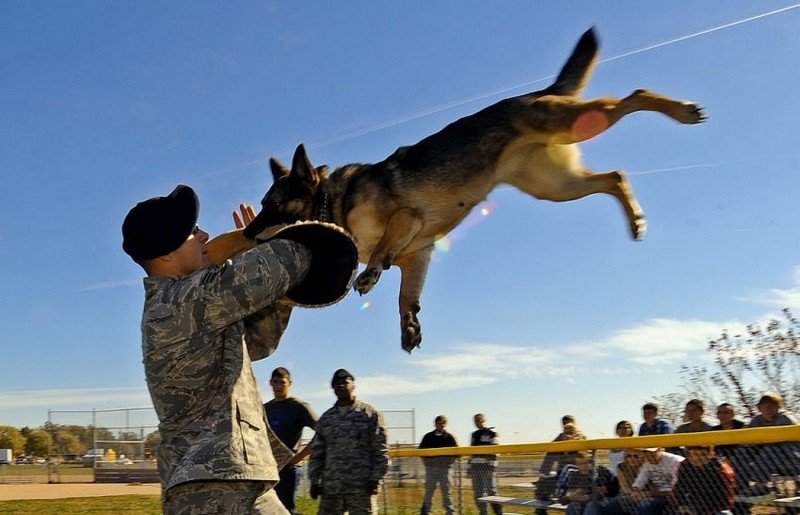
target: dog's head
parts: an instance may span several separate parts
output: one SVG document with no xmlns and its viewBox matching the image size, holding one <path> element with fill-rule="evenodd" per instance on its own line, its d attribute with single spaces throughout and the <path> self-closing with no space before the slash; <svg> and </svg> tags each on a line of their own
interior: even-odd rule
<svg viewBox="0 0 800 515">
<path fill-rule="evenodd" d="M 289 170 L 275 158 L 270 158 L 270 166 L 273 177 L 273 184 L 262 199 L 261 204 L 262 208 L 256 217 L 245 230 L 245 236 L 252 239 L 266 228 L 280 224 L 287 224 L 302 220 L 312 220 L 317 210 L 316 202 L 318 190 L 328 172 L 328 166 L 313 167 L 302 144 L 297 147 L 292 162 L 292 166 Z"/>
</svg>

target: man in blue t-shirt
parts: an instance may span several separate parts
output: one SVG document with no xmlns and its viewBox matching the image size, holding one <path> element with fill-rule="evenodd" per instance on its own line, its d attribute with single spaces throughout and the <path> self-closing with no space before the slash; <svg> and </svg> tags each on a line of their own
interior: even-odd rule
<svg viewBox="0 0 800 515">
<path fill-rule="evenodd" d="M 294 457 L 280 472 L 280 482 L 276 485 L 275 490 L 280 500 L 290 513 L 295 513 L 295 502 L 298 472 L 296 466 L 310 451 L 310 444 L 298 451 L 297 448 L 304 426 L 314 430 L 318 417 L 308 403 L 290 395 L 290 387 L 292 383 L 290 371 L 283 367 L 278 367 L 273 371 L 269 382 L 274 394 L 274 398 L 266 403 L 264 407 L 268 421 L 274 432 L 285 445 L 297 453 Z"/>
</svg>

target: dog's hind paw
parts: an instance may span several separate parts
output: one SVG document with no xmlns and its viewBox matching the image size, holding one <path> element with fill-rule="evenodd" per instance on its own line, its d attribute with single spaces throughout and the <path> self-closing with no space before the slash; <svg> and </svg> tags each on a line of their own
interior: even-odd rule
<svg viewBox="0 0 800 515">
<path fill-rule="evenodd" d="M 683 110 L 678 119 L 681 123 L 688 124 L 696 124 L 704 122 L 707 118 L 704 108 L 700 104 L 689 102 L 683 102 Z"/>
<path fill-rule="evenodd" d="M 645 236 L 647 229 L 647 222 L 642 216 L 631 223 L 630 228 L 631 228 L 632 236 L 634 240 L 641 240 Z"/>
<path fill-rule="evenodd" d="M 353 284 L 353 288 L 361 295 L 368 293 L 374 286 L 377 282 L 381 274 L 381 270 L 379 268 L 371 267 L 367 267 L 356 279 Z"/>
<path fill-rule="evenodd" d="M 421 328 L 417 316 L 412 312 L 407 312 L 402 318 L 402 348 L 410 354 L 415 348 L 420 346 L 422 341 Z"/>
</svg>

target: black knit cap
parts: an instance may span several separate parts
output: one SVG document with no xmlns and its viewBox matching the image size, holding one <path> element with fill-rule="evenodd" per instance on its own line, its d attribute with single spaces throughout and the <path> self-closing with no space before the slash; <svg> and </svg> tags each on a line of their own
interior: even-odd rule
<svg viewBox="0 0 800 515">
<path fill-rule="evenodd" d="M 168 196 L 152 198 L 139 203 L 129 211 L 122 225 L 123 243 L 123 250 L 137 262 L 153 259 L 170 253 L 178 249 L 192 233 L 197 223 L 199 212 L 199 199 L 191 187 L 179 184 Z"/>
<path fill-rule="evenodd" d="M 341 368 L 334 372 L 331 382 L 331 386 L 333 387 L 337 380 L 350 378 L 351 380 L 355 381 L 354 377 L 348 370 Z"/>
</svg>

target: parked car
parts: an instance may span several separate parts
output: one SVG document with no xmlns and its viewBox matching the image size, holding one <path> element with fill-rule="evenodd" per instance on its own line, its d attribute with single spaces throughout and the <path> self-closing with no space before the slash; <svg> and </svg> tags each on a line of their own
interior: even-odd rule
<svg viewBox="0 0 800 515">
<path fill-rule="evenodd" d="M 105 449 L 99 448 L 95 449 L 89 449 L 82 457 L 83 467 L 93 467 L 96 461 L 101 459 L 104 457 Z"/>
</svg>

